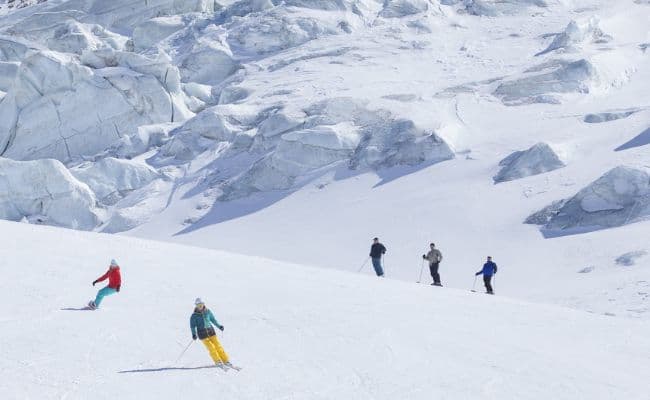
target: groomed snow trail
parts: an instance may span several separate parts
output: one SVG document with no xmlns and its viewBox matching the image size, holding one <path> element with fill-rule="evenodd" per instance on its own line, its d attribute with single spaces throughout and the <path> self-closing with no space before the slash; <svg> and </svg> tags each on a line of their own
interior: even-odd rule
<svg viewBox="0 0 650 400">
<path fill-rule="evenodd" d="M 650 324 L 644 321 L 610 317 L 456 290 L 375 278 L 178 245 L 0 221 L 1 247 L 0 331 L 2 336 L 0 351 L 0 391 L 3 399 L 171 399 L 205 397 L 224 399 L 568 399 L 647 399 L 647 378 L 650 374 Z M 179 363 L 173 363 L 190 339 L 188 320 L 196 296 L 201 296 L 226 328 L 220 339 L 235 363 L 245 368 L 240 372 L 211 369 L 208 354 L 200 343 L 193 344 Z M 111 257 L 121 264 L 123 280 L 121 293 L 106 298 L 99 311 L 75 311 L 96 294 L 91 282 L 104 272 Z"/>
</svg>

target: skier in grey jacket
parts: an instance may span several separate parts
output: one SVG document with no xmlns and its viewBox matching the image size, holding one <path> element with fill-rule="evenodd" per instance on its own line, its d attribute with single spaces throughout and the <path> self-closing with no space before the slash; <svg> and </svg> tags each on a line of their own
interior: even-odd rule
<svg viewBox="0 0 650 400">
<path fill-rule="evenodd" d="M 442 286 L 439 273 L 438 274 L 439 265 L 442 260 L 442 253 L 436 248 L 434 243 L 430 243 L 430 251 L 426 255 L 421 256 L 429 262 L 429 266 L 431 275 L 433 279 L 432 285 L 438 286 Z"/>
</svg>

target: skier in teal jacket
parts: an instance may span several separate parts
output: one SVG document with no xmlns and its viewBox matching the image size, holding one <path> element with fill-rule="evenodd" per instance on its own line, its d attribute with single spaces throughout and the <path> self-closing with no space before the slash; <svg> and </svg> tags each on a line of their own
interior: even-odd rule
<svg viewBox="0 0 650 400">
<path fill-rule="evenodd" d="M 200 339 L 205 346 L 214 362 L 218 366 L 224 366 L 232 367 L 227 355 L 217 338 L 215 330 L 212 325 L 216 326 L 221 332 L 226 328 L 217 321 L 212 312 L 208 309 L 200 298 L 195 299 L 195 308 L 190 318 L 190 326 L 193 340 Z"/>
</svg>

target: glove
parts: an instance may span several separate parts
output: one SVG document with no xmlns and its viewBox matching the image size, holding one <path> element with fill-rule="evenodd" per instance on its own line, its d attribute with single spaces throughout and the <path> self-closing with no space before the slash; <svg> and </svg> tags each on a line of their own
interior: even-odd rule
<svg viewBox="0 0 650 400">
<path fill-rule="evenodd" d="M 224 329 L 225 329 L 223 325 L 220 325 L 218 328 L 219 330 L 224 331 Z"/>
<path fill-rule="evenodd" d="M 121 285 L 118 285 L 116 289 L 117 292 L 119 292 L 121 287 Z"/>
<path fill-rule="evenodd" d="M 475 277 L 476 276 L 480 275 L 480 272 L 476 272 L 478 273 L 475 273 Z"/>
<path fill-rule="evenodd" d="M 426 259 L 426 255 L 422 255 L 422 258 L 425 259 Z"/>
<path fill-rule="evenodd" d="M 96 280 L 92 282 L 92 284 L 94 287 L 97 282 Z"/>
<path fill-rule="evenodd" d="M 197 337 L 194 333 L 192 336 L 193 341 L 194 340 L 198 339 L 197 338 Z"/>
</svg>

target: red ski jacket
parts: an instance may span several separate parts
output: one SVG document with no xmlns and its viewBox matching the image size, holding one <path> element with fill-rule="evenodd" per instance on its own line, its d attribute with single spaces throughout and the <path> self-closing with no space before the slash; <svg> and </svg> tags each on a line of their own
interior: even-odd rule
<svg viewBox="0 0 650 400">
<path fill-rule="evenodd" d="M 121 276 L 119 267 L 114 267 L 116 268 L 109 269 L 106 273 L 96 280 L 96 282 L 100 282 L 106 280 L 108 277 L 109 281 L 108 287 L 116 289 L 121 285 Z"/>
</svg>

